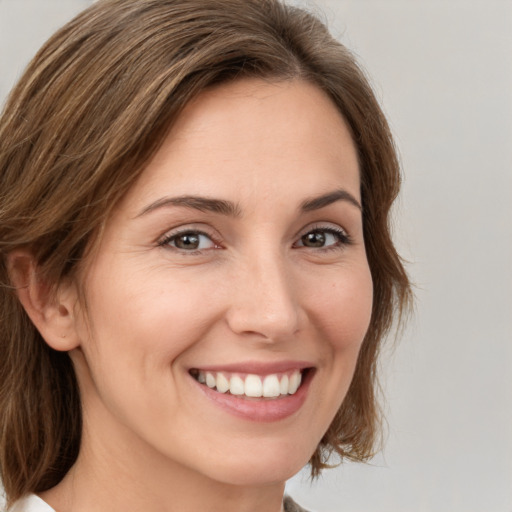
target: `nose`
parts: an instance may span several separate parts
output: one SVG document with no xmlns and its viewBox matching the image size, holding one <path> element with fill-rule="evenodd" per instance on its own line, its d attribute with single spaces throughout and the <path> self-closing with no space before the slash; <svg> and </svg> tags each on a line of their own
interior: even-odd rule
<svg viewBox="0 0 512 512">
<path fill-rule="evenodd" d="M 281 256 L 267 254 L 258 258 L 254 256 L 236 272 L 235 282 L 230 294 L 230 306 L 226 315 L 229 326 L 232 331 L 241 335 L 251 335 L 256 339 L 268 342 L 278 342 L 288 339 L 298 331 L 301 323 L 302 314 L 297 290 L 297 286 L 292 277 L 289 265 Z"/>
</svg>

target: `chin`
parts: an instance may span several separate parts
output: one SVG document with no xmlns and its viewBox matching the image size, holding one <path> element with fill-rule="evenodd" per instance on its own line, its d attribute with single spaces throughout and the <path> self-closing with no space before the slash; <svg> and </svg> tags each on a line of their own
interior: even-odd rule
<svg viewBox="0 0 512 512">
<path fill-rule="evenodd" d="M 281 484 L 285 482 L 299 472 L 304 465 L 300 465 L 282 464 L 278 466 L 273 466 L 257 464 L 252 467 L 248 460 L 245 467 L 233 469 L 234 468 L 216 468 L 215 473 L 212 477 L 221 482 L 230 485 L 248 487 L 257 487 Z"/>
<path fill-rule="evenodd" d="M 260 447 L 255 447 L 248 449 L 238 457 L 233 453 L 212 465 L 207 472 L 209 477 L 227 484 L 241 486 L 262 486 L 283 483 L 299 472 L 309 461 L 311 453 L 301 450 L 297 451 L 296 446 L 291 449 L 271 450 Z"/>
</svg>

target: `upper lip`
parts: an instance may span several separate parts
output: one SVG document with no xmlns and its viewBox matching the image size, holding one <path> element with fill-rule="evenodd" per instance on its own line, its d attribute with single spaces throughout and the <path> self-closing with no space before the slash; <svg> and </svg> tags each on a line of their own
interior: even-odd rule
<svg viewBox="0 0 512 512">
<path fill-rule="evenodd" d="M 247 373 L 247 374 L 264 375 L 279 373 L 296 370 L 302 370 L 307 368 L 311 368 L 314 366 L 311 362 L 286 360 L 286 361 L 267 362 L 253 361 L 249 361 L 217 365 L 210 365 L 193 367 L 189 370 L 196 370 L 210 372 Z"/>
</svg>

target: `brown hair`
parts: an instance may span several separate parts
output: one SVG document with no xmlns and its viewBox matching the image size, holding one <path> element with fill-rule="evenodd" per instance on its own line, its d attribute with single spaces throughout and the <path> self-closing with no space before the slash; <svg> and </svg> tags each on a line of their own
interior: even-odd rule
<svg viewBox="0 0 512 512">
<path fill-rule="evenodd" d="M 25 313 L 9 279 L 6 258 L 11 251 L 24 246 L 33 253 L 43 280 L 56 285 L 65 277 L 76 277 L 77 266 L 116 204 L 143 171 L 144 165 L 157 149 L 184 105 L 206 88 L 242 77 L 283 80 L 302 79 L 317 85 L 331 97 L 349 125 L 359 154 L 365 243 L 374 286 L 374 302 L 370 326 L 362 346 L 353 381 L 340 410 L 311 459 L 312 475 L 317 475 L 333 452 L 344 458 L 363 460 L 371 456 L 380 424 L 376 396 L 376 360 L 381 339 L 409 303 L 411 286 L 390 237 L 389 212 L 400 186 L 399 163 L 388 126 L 366 78 L 346 48 L 330 36 L 324 25 L 312 15 L 276 0 L 102 0 L 89 8 L 61 29 L 40 50 L 13 91 L 0 121 L 0 456 L 0 473 L 9 502 L 28 492 L 40 492 L 58 484 L 77 458 L 81 435 L 81 414 L 79 390 L 69 356 L 48 347 Z"/>
</svg>

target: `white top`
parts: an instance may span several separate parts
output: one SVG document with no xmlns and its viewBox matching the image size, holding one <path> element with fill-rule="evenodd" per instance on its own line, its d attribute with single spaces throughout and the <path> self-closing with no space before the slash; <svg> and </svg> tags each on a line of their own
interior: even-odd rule
<svg viewBox="0 0 512 512">
<path fill-rule="evenodd" d="M 17 501 L 7 512 L 57 512 L 40 498 L 34 494 L 30 494 L 25 497 Z M 289 497 L 285 495 L 283 511 L 307 512 L 299 506 Z"/>
<path fill-rule="evenodd" d="M 6 512 L 54 512 L 56 511 L 40 498 L 34 494 L 30 494 L 14 503 L 14 505 Z"/>
</svg>

